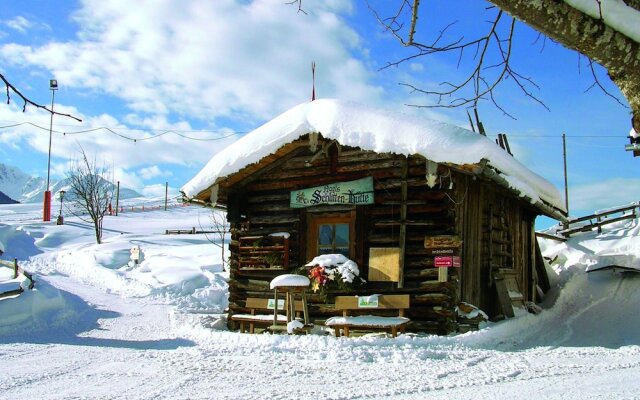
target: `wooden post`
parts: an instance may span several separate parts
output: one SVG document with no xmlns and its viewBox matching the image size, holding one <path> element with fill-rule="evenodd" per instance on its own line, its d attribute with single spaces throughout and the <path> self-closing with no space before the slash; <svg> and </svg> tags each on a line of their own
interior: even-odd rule
<svg viewBox="0 0 640 400">
<path fill-rule="evenodd" d="M 564 170 L 565 192 L 565 205 L 567 213 L 568 216 L 569 212 L 569 206 L 568 185 L 567 163 L 566 146 L 566 136 L 563 132 L 562 136 L 563 148 L 563 156 Z"/>
<path fill-rule="evenodd" d="M 118 216 L 118 212 L 119 198 L 120 182 L 118 180 L 117 182 L 116 199 L 116 214 L 114 215 Z"/>
<path fill-rule="evenodd" d="M 17 258 L 14 258 L 14 277 L 12 278 L 16 279 L 18 276 L 18 263 Z"/>
<path fill-rule="evenodd" d="M 165 201 L 164 210 L 167 211 L 168 195 L 168 182 L 166 182 L 165 187 Z"/>
<path fill-rule="evenodd" d="M 400 222 L 399 245 L 400 250 L 399 257 L 399 271 L 398 288 L 403 288 L 404 282 L 404 266 L 405 262 L 406 240 L 407 208 L 408 186 L 407 180 L 408 172 L 408 155 L 403 161 L 401 177 L 401 194 L 400 217 Z"/>
</svg>

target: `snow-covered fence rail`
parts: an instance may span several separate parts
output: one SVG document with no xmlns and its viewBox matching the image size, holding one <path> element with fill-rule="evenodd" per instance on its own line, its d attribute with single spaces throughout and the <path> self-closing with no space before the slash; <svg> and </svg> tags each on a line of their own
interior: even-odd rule
<svg viewBox="0 0 640 400">
<path fill-rule="evenodd" d="M 569 238 L 573 234 L 581 232 L 587 232 L 597 228 L 598 232 L 602 232 L 602 226 L 624 220 L 629 219 L 634 219 L 638 216 L 637 209 L 640 208 L 640 202 L 635 202 L 628 205 L 605 210 L 601 210 L 591 215 L 573 219 L 571 219 L 565 224 L 564 229 L 558 231 L 557 233 Z"/>
<path fill-rule="evenodd" d="M 11 262 L 4 260 L 0 260 L 0 266 L 11 268 L 14 270 L 14 274 L 13 278 L 16 279 L 19 273 L 19 268 L 18 264 L 17 259 L 15 259 Z"/>
<path fill-rule="evenodd" d="M 17 259 L 15 257 L 13 261 L 0 260 L 0 267 L 12 268 L 13 272 L 13 279 L 17 279 L 20 274 L 24 275 L 29 281 L 28 289 L 32 289 L 35 284 L 32 274 L 26 271 L 19 266 Z M 6 292 L 0 293 L 0 297 L 3 297 L 21 293 L 23 290 L 21 286 L 19 289 Z"/>
<path fill-rule="evenodd" d="M 568 238 L 555 235 L 542 232 L 536 232 L 536 236 L 541 238 L 554 240 L 558 241 L 563 242 L 567 241 L 567 239 Z"/>
<path fill-rule="evenodd" d="M 194 227 L 191 229 L 186 229 L 188 230 L 182 229 L 169 229 L 165 230 L 165 234 L 167 235 L 174 234 L 207 234 L 211 233 L 222 234 L 226 233 L 225 231 L 213 230 L 198 230 Z"/>
<path fill-rule="evenodd" d="M 177 200 L 172 202 L 165 204 L 163 200 L 162 202 L 156 201 L 149 201 L 141 203 L 137 203 L 123 204 L 119 205 L 117 209 L 114 207 L 112 210 L 111 215 L 117 215 L 121 213 L 134 212 L 145 212 L 150 211 L 165 210 L 170 208 L 191 206 L 189 205 L 191 204 L 182 202 Z"/>
</svg>

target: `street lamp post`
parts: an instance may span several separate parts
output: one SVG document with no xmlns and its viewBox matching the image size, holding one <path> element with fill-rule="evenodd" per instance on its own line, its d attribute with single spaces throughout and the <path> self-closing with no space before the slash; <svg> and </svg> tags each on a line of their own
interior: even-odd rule
<svg viewBox="0 0 640 400">
<path fill-rule="evenodd" d="M 52 92 L 50 127 L 49 147 L 48 154 L 47 179 L 46 190 L 44 195 L 44 199 L 43 222 L 49 222 L 51 218 L 51 202 L 50 179 L 50 167 L 51 155 L 52 133 L 52 127 L 54 112 L 53 113 L 54 105 L 55 92 L 58 88 L 58 84 L 56 79 L 50 79 L 50 89 Z"/>
<path fill-rule="evenodd" d="M 59 225 L 63 225 L 64 223 L 64 219 L 62 215 L 63 199 L 66 192 L 63 190 L 62 189 L 59 193 L 60 199 L 60 208 L 59 215 L 57 218 L 56 224 Z"/>
</svg>

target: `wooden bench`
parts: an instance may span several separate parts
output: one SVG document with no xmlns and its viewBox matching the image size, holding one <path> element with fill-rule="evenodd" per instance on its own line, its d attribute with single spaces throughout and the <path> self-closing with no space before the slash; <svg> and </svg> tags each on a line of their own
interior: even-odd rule
<svg viewBox="0 0 640 400">
<path fill-rule="evenodd" d="M 409 295 L 374 295 L 372 296 L 337 296 L 335 300 L 335 309 L 343 311 L 343 316 L 339 317 L 331 317 L 325 321 L 325 325 L 334 329 L 336 337 L 341 337 L 341 330 L 345 336 L 349 337 L 350 333 L 350 329 L 370 331 L 381 330 L 389 331 L 393 337 L 397 337 L 398 331 L 404 331 L 410 319 L 404 316 L 410 305 Z M 398 316 L 381 316 L 370 313 L 377 310 L 398 310 Z M 362 315 L 353 316 L 349 315 L 356 310 Z"/>
<path fill-rule="evenodd" d="M 249 309 L 250 314 L 235 314 L 231 315 L 231 319 L 240 323 L 240 332 L 245 334 L 247 323 L 249 328 L 249 333 L 255 333 L 255 326 L 261 326 L 268 327 L 273 326 L 274 318 L 274 299 L 258 298 L 247 298 L 245 308 Z M 287 317 L 283 314 L 277 314 L 277 321 L 278 325 L 287 325 Z M 278 310 L 286 310 L 286 305 L 284 300 L 280 300 L 278 306 Z M 301 301 L 296 301 L 296 310 L 302 310 L 303 306 Z M 300 317 L 299 312 L 296 312 L 296 318 Z"/>
</svg>

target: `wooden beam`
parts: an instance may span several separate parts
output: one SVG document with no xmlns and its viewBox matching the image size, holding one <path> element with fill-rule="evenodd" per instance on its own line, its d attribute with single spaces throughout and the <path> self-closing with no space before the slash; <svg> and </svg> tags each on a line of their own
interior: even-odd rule
<svg viewBox="0 0 640 400">
<path fill-rule="evenodd" d="M 403 288 L 404 284 L 404 269 L 406 245 L 406 231 L 407 227 L 406 223 L 407 215 L 407 208 L 408 186 L 407 182 L 408 172 L 408 156 L 403 161 L 402 165 L 401 182 L 401 194 L 400 217 L 400 226 L 399 243 L 400 251 L 399 260 L 400 272 L 399 270 L 398 288 Z"/>
</svg>

